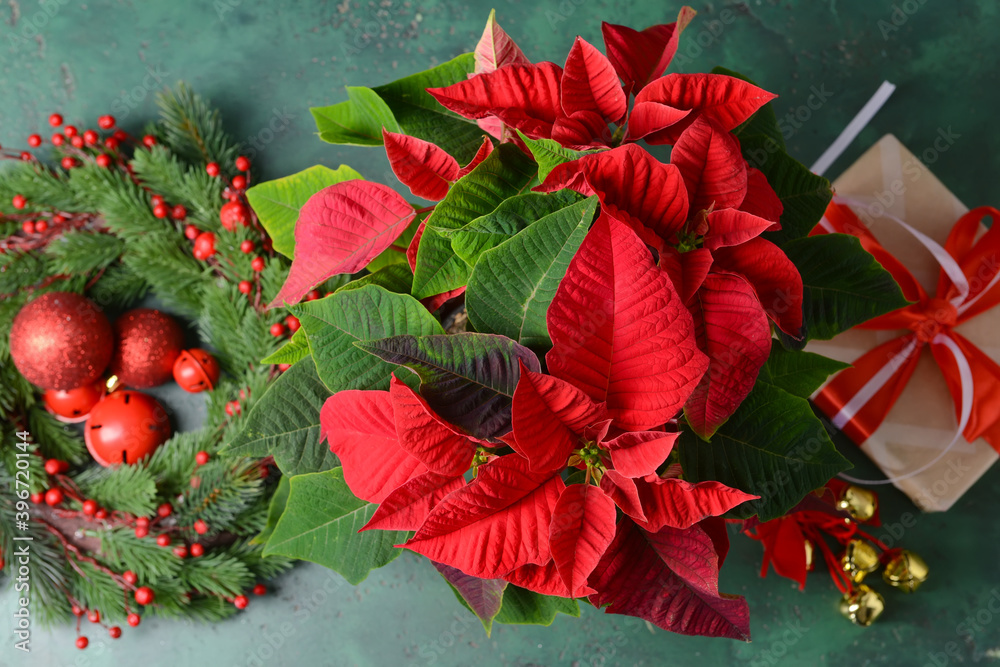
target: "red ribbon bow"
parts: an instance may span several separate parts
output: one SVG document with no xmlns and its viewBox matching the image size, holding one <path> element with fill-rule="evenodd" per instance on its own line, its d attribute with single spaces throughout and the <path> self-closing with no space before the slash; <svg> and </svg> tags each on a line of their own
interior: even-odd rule
<svg viewBox="0 0 1000 667">
<path fill-rule="evenodd" d="M 964 286 L 957 286 L 942 267 L 935 297 L 930 296 L 898 259 L 888 252 L 847 205 L 832 202 L 825 213 L 825 223 L 811 233 L 841 232 L 858 236 L 863 247 L 890 272 L 912 304 L 864 323 L 859 328 L 874 330 L 909 330 L 899 337 L 876 347 L 855 361 L 853 367 L 840 372 L 814 399 L 816 406 L 833 420 L 878 373 L 892 372 L 883 386 L 854 411 L 840 427 L 856 444 L 864 443 L 880 425 L 903 391 L 916 367 L 922 347 L 928 346 L 943 374 L 958 413 L 962 404 L 963 390 L 958 363 L 947 342 L 953 343 L 963 353 L 971 368 L 973 382 L 972 411 L 962 435 L 970 442 L 982 437 L 1000 453 L 1000 366 L 973 344 L 955 331 L 955 327 L 1000 303 L 1000 280 L 995 279 L 1000 266 L 1000 211 L 990 207 L 974 208 L 960 218 L 949 235 L 944 248 L 957 264 L 968 282 L 968 293 L 961 299 Z M 994 225 L 976 241 L 982 218 L 992 216 Z"/>
</svg>

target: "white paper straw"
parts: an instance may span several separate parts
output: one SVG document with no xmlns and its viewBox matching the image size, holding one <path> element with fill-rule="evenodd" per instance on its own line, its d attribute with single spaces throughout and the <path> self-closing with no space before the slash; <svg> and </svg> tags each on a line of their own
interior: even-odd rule
<svg viewBox="0 0 1000 667">
<path fill-rule="evenodd" d="M 819 175 L 823 175 L 826 171 L 849 146 L 857 136 L 867 125 L 894 92 L 896 85 L 884 80 L 875 93 L 823 154 L 815 161 L 810 170 Z"/>
</svg>

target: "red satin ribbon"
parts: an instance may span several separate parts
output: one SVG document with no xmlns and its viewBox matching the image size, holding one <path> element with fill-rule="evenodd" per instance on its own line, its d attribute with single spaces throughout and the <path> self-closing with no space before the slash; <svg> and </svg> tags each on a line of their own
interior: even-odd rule
<svg viewBox="0 0 1000 667">
<path fill-rule="evenodd" d="M 908 330 L 902 336 L 876 347 L 855 361 L 853 367 L 840 372 L 816 397 L 813 402 L 831 419 L 878 373 L 895 357 L 916 340 L 913 350 L 895 370 L 889 380 L 841 429 L 856 443 L 861 444 L 879 427 L 905 388 L 916 367 L 922 347 L 927 344 L 944 376 L 958 413 L 962 402 L 962 390 L 958 366 L 952 353 L 942 343 L 933 342 L 938 333 L 945 334 L 960 348 L 971 366 L 974 383 L 972 414 L 962 434 L 969 443 L 981 437 L 1000 453 L 1000 366 L 969 341 L 954 331 L 955 327 L 1000 303 L 1000 281 L 989 286 L 1000 267 L 1000 211 L 990 207 L 976 208 L 961 216 L 949 235 L 944 248 L 957 262 L 969 283 L 969 293 L 963 303 L 975 302 L 960 314 L 951 301 L 962 293 L 942 269 L 936 295 L 931 297 L 904 266 L 884 248 L 847 205 L 831 202 L 824 216 L 832 231 L 856 235 L 863 245 L 894 277 L 912 304 L 864 323 L 858 327 L 873 330 Z M 993 226 L 976 242 L 980 221 L 987 216 L 993 217 Z M 818 226 L 811 234 L 821 234 L 829 231 Z"/>
</svg>

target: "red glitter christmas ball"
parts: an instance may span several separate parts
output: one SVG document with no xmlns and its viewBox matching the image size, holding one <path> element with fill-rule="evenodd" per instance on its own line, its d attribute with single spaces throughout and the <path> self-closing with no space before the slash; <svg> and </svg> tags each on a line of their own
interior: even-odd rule
<svg viewBox="0 0 1000 667">
<path fill-rule="evenodd" d="M 43 397 L 46 408 L 61 421 L 68 423 L 75 423 L 85 420 L 91 409 L 101 400 L 105 392 L 105 385 L 101 380 L 93 383 L 69 390 L 46 390 Z"/>
<path fill-rule="evenodd" d="M 92 456 L 100 465 L 107 466 L 121 463 L 132 464 L 147 456 L 170 437 L 171 429 L 168 416 L 162 406 L 151 396 L 137 391 L 121 390 L 109 394 L 92 409 L 84 428 L 85 443 Z"/>
<path fill-rule="evenodd" d="M 183 332 L 179 324 L 171 317 L 159 311 L 150 309 L 135 309 L 124 314 L 115 323 L 115 336 L 117 344 L 111 363 L 112 371 L 124 385 L 136 388 L 147 388 L 165 383 L 172 377 L 173 365 L 183 349 Z"/>
<path fill-rule="evenodd" d="M 106 317 L 92 301 L 78 294 L 63 292 L 51 292 L 42 295 L 24 306 L 14 319 L 10 335 L 11 356 L 17 369 L 32 383 L 45 389 L 70 390 L 95 382 L 107 367 L 112 355 L 113 342 L 112 329 Z"/>
</svg>

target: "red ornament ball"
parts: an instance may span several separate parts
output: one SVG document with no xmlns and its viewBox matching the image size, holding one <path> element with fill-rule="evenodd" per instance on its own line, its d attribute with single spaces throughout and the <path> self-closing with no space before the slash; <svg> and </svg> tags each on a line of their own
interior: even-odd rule
<svg viewBox="0 0 1000 667">
<path fill-rule="evenodd" d="M 197 348 L 193 348 L 182 352 L 173 365 L 173 378 L 186 392 L 197 393 L 214 388 L 219 379 L 220 371 L 219 365 L 213 356 L 204 350 Z"/>
<path fill-rule="evenodd" d="M 194 240 L 192 253 L 195 258 L 201 261 L 206 261 L 215 254 L 215 235 L 211 232 L 201 232 Z"/>
<path fill-rule="evenodd" d="M 219 216 L 222 226 L 228 231 L 232 232 L 239 226 L 247 227 L 250 223 L 250 213 L 248 208 L 242 201 L 231 201 L 222 206 Z"/>
<path fill-rule="evenodd" d="M 49 389 L 44 392 L 43 398 L 46 408 L 61 421 L 68 423 L 75 423 L 85 420 L 92 408 L 101 400 L 105 392 L 105 384 L 99 381 L 73 389 L 67 390 Z"/>
<path fill-rule="evenodd" d="M 136 603 L 142 605 L 147 605 L 152 603 L 155 598 L 155 594 L 149 587 L 143 586 L 135 590 L 134 597 Z M 129 620 L 130 625 L 132 625 L 131 620 L 131 614 Z"/>
<path fill-rule="evenodd" d="M 135 309 L 124 314 L 115 323 L 117 348 L 111 362 L 112 371 L 127 387 L 146 388 L 156 386 L 168 381 L 172 376 L 173 365 L 183 349 L 183 332 L 179 324 L 167 314 L 152 309 Z"/>
<path fill-rule="evenodd" d="M 11 356 L 15 365 L 25 378 L 44 389 L 70 390 L 95 382 L 107 367 L 112 356 L 113 344 L 112 329 L 106 317 L 93 302 L 78 294 L 63 292 L 49 292 L 35 299 L 22 308 L 14 320 L 10 335 Z"/>
<path fill-rule="evenodd" d="M 85 443 L 93 458 L 101 465 L 108 466 L 121 463 L 132 464 L 147 456 L 170 437 L 171 429 L 165 409 L 151 396 L 136 391 L 124 390 L 110 394 L 93 408 L 84 428 Z"/>
</svg>

